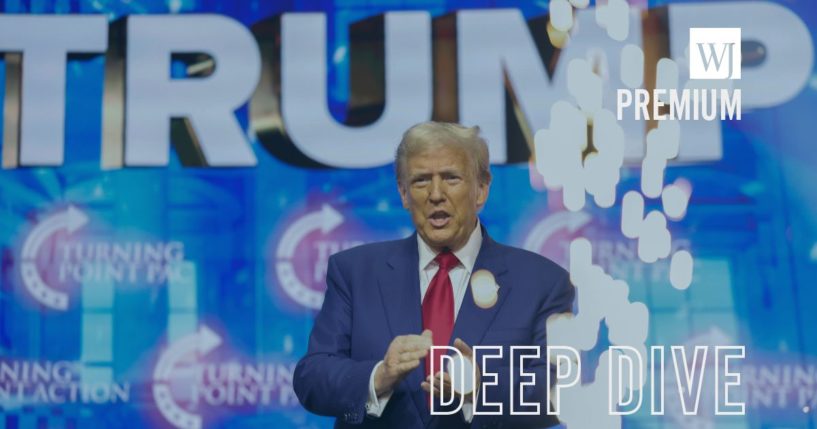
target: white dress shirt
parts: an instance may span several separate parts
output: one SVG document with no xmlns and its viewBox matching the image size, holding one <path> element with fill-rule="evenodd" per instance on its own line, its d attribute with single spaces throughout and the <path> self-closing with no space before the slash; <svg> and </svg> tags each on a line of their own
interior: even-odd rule
<svg viewBox="0 0 817 429">
<path fill-rule="evenodd" d="M 466 244 L 460 249 L 453 252 L 460 263 L 449 271 L 449 277 L 453 288 L 454 304 L 454 315 L 455 321 L 462 303 L 467 291 L 468 282 L 481 247 L 483 238 L 479 221 Z M 439 266 L 434 260 L 438 254 L 418 234 L 419 266 L 420 291 L 421 303 Z M 366 405 L 367 414 L 372 417 L 380 417 L 393 393 L 389 392 L 379 397 L 377 396 L 374 383 L 374 375 L 383 361 L 381 360 L 374 368 L 370 376 L 369 385 L 369 396 Z M 473 404 L 469 401 L 465 401 L 462 410 L 465 421 L 470 423 L 473 417 Z"/>
</svg>

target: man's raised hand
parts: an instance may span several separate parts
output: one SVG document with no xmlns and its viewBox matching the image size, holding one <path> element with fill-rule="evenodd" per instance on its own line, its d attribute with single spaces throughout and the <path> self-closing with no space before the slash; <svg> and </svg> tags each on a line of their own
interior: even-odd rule
<svg viewBox="0 0 817 429">
<path fill-rule="evenodd" d="M 406 375 L 421 364 L 421 360 L 427 356 L 432 345 L 432 332 L 427 329 L 420 335 L 404 335 L 395 337 L 390 344 L 383 359 L 383 364 L 378 367 L 374 380 L 375 390 L 378 396 L 394 390 L 397 384 L 404 379 Z"/>
</svg>

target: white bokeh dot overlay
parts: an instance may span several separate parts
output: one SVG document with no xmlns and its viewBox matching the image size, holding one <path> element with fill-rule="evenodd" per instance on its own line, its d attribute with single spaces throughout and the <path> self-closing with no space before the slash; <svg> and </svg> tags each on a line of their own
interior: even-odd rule
<svg viewBox="0 0 817 429">
<path fill-rule="evenodd" d="M 621 82 L 605 82 L 587 59 L 573 58 L 568 64 L 567 84 L 569 97 L 552 104 L 550 128 L 537 130 L 534 136 L 536 168 L 548 190 L 561 192 L 561 203 L 569 212 L 579 212 L 590 203 L 604 209 L 613 207 L 618 199 L 617 190 L 624 158 L 625 133 L 613 112 L 602 107 L 605 86 L 635 89 L 644 84 L 644 51 L 636 45 L 626 43 L 621 50 Z M 693 278 L 694 256 L 687 250 L 672 251 L 672 236 L 667 223 L 681 221 L 686 215 L 692 191 L 691 185 L 684 177 L 665 184 L 665 172 L 669 161 L 677 157 L 683 137 L 680 122 L 672 120 L 663 120 L 647 133 L 639 189 L 626 192 L 621 198 L 621 234 L 637 242 L 637 256 L 644 264 L 669 259 L 669 283 L 678 290 L 689 289 Z M 590 351 L 597 346 L 600 322 L 606 324 L 610 345 L 631 347 L 646 357 L 646 342 L 649 331 L 649 310 L 643 303 L 630 301 L 627 281 L 614 278 L 592 261 L 593 244 L 587 237 L 572 239 L 569 252 L 569 268 L 571 280 L 577 291 L 577 311 L 575 316 L 557 315 L 549 319 L 547 327 L 548 346 L 568 346 L 580 351 Z M 605 350 L 595 369 L 594 381 L 563 389 L 560 396 L 560 420 L 570 428 L 621 428 L 621 416 L 611 414 L 608 409 L 608 355 L 617 351 Z M 625 0 L 609 0 L 596 5 L 596 22 L 613 40 L 622 41 L 629 35 L 630 7 Z M 551 25 L 559 31 L 568 32 L 576 26 L 574 8 L 586 8 L 587 1 L 550 0 Z M 663 57 L 656 65 L 656 88 L 679 88 L 679 63 Z M 642 385 L 629 385 L 622 379 L 624 392 L 642 389 Z"/>
</svg>

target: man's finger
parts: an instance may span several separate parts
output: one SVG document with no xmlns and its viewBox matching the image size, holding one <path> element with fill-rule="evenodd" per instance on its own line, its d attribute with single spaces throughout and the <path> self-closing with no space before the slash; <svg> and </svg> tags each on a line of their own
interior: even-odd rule
<svg viewBox="0 0 817 429">
<path fill-rule="evenodd" d="M 420 365 L 420 360 L 414 360 L 412 361 L 404 362 L 400 364 L 397 366 L 398 372 L 403 373 L 408 372 L 416 368 Z"/>
<path fill-rule="evenodd" d="M 462 353 L 464 357 L 471 358 L 472 358 L 473 354 L 472 350 L 464 341 L 459 338 L 457 338 L 454 342 L 454 347 Z"/>
<path fill-rule="evenodd" d="M 428 393 L 430 394 L 431 392 L 431 384 L 427 381 L 423 381 L 421 384 L 422 389 Z M 439 385 L 435 385 L 434 388 L 434 395 L 439 398 L 442 394 L 440 390 Z"/>
<path fill-rule="evenodd" d="M 432 344 L 430 337 L 420 336 L 414 335 L 409 337 L 401 344 L 402 348 L 401 351 L 407 351 L 412 350 L 425 349 L 429 348 Z"/>
<path fill-rule="evenodd" d="M 435 380 L 440 380 L 442 376 L 442 381 L 445 382 L 450 382 L 451 380 L 450 376 L 447 372 L 443 371 L 438 371 L 434 376 Z"/>
<path fill-rule="evenodd" d="M 434 392 L 434 396 L 439 398 L 443 397 L 443 392 L 440 388 L 439 384 L 435 384 L 433 390 Z M 432 390 L 431 388 L 431 384 L 429 382 L 425 381 L 421 383 L 421 387 L 428 393 L 430 394 Z"/>
<path fill-rule="evenodd" d="M 416 337 L 418 338 L 412 340 L 409 344 L 412 349 L 423 349 L 421 350 L 429 349 L 433 344 L 430 339 L 429 339 L 422 337 Z"/>
<path fill-rule="evenodd" d="M 425 358 L 428 354 L 429 350 L 427 349 L 422 349 L 424 350 L 420 350 L 413 352 L 412 356 L 416 359 L 420 359 Z"/>
<path fill-rule="evenodd" d="M 430 347 L 433 343 L 433 334 L 431 330 L 427 329 L 422 332 L 421 336 L 420 336 L 423 341 L 423 343 L 428 345 L 426 346 Z"/>
<path fill-rule="evenodd" d="M 441 386 L 447 390 L 451 387 L 452 383 L 450 378 L 448 374 L 443 372 L 438 372 L 434 377 L 434 381 L 435 387 Z M 430 383 L 431 380 L 431 376 L 427 377 L 427 379 Z M 442 373 L 442 379 L 440 378 Z"/>
</svg>

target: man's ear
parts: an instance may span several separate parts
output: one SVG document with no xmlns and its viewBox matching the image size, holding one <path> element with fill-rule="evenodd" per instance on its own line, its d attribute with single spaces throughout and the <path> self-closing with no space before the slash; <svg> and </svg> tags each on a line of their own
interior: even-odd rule
<svg viewBox="0 0 817 429">
<path fill-rule="evenodd" d="M 484 183 L 480 183 L 478 186 L 477 205 L 478 209 L 482 209 L 487 201 L 489 194 L 491 182 L 490 179 Z"/>
<path fill-rule="evenodd" d="M 400 195 L 402 203 L 404 209 L 409 209 L 407 191 L 404 185 L 399 182 L 398 181 L 397 188 L 398 186 L 398 191 Z"/>
</svg>

